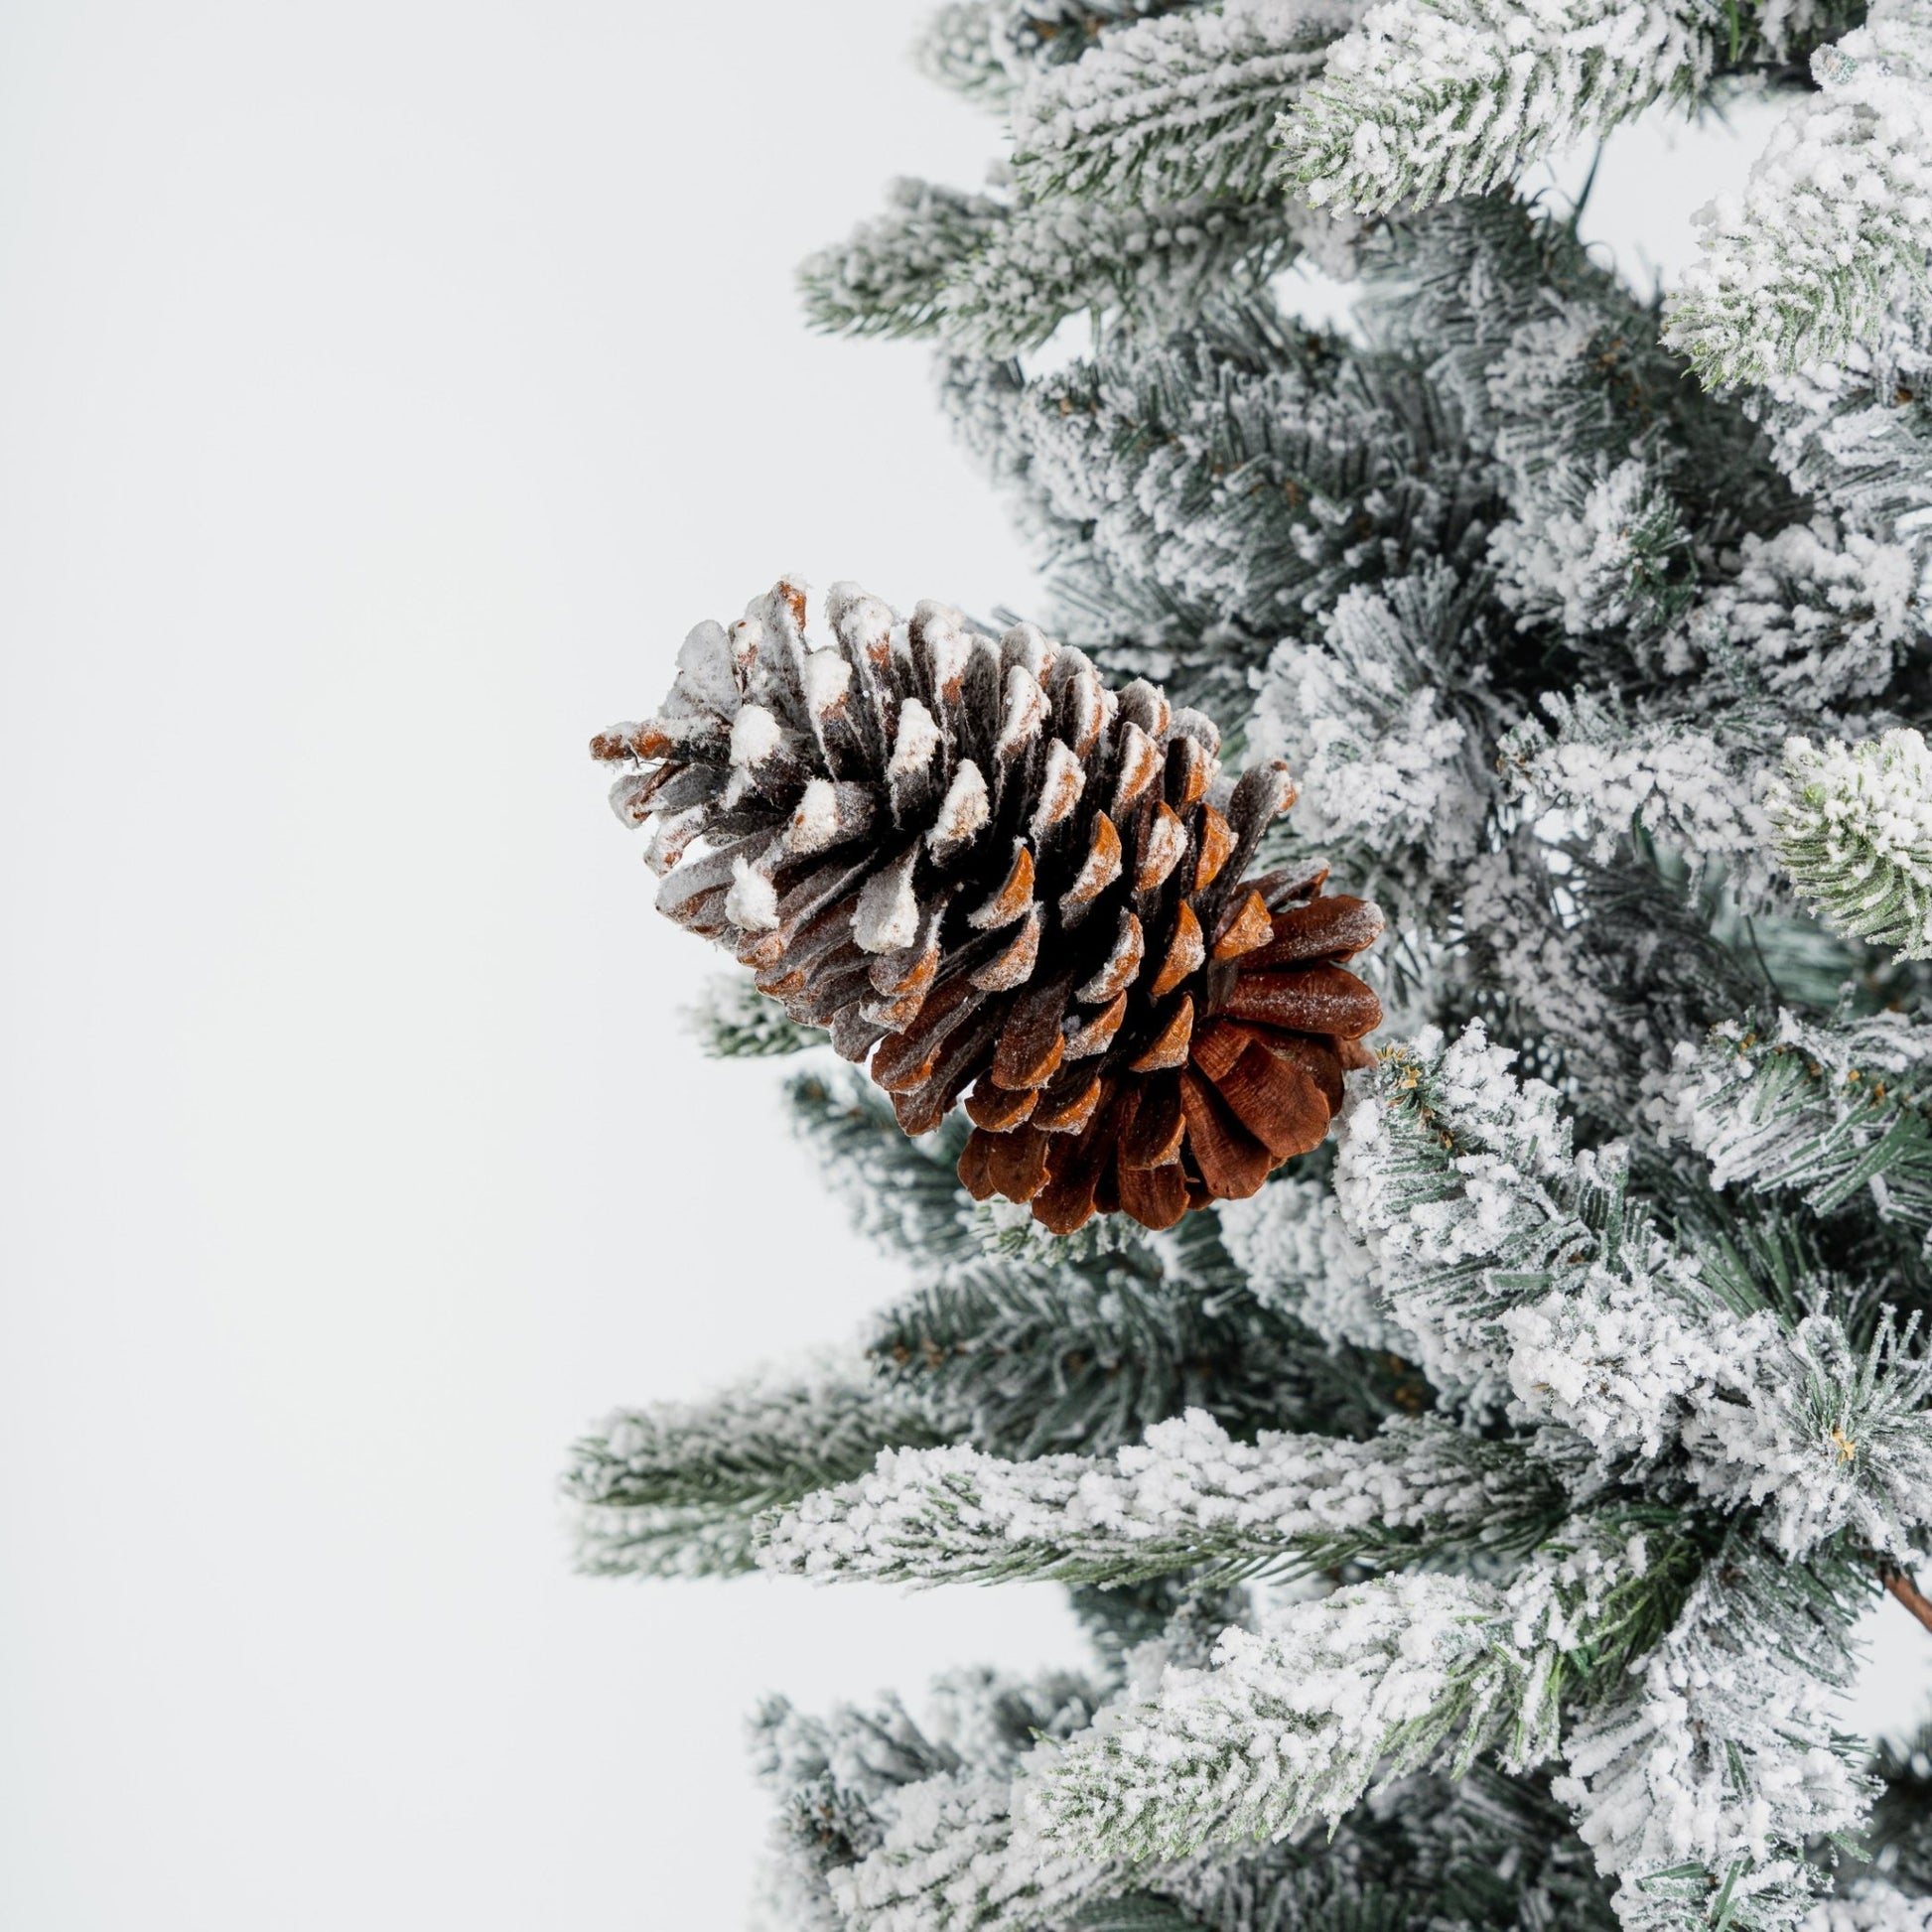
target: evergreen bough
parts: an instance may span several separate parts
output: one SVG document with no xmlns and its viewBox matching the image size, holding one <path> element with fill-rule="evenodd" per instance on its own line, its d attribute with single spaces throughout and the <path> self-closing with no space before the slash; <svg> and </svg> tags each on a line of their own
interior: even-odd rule
<svg viewBox="0 0 1932 1932">
<path fill-rule="evenodd" d="M 1800 893 L 1840 931 L 1915 960 L 1932 957 L 1932 755 L 1916 730 L 1895 730 L 1854 748 L 1829 740 L 1822 751 L 1797 738 L 1786 745 L 1783 770 L 1771 787 L 1767 802 L 1777 853 Z"/>
<path fill-rule="evenodd" d="M 1932 681 L 1923 590 L 1932 542 L 1932 323 L 1924 309 L 1928 65 L 1920 8 L 1317 0 L 980 0 L 944 7 L 921 46 L 925 69 L 1008 118 L 1013 159 L 982 195 L 902 184 L 887 215 L 804 271 L 817 326 L 932 340 L 943 407 L 1035 547 L 1048 596 L 1000 642 L 937 606 L 900 617 L 841 589 L 825 636 L 791 584 L 691 647 L 668 718 L 606 741 L 690 924 L 729 936 L 791 1013 L 741 979 L 716 993 L 698 1027 L 714 1053 L 796 1056 L 782 1091 L 803 1137 L 909 1283 L 846 1355 L 776 1368 L 704 1402 L 620 1414 L 581 1444 L 566 1484 L 587 1569 L 661 1576 L 752 1568 L 845 1583 L 1059 1579 L 1094 1643 L 1084 1675 L 943 1675 L 928 1710 L 764 1711 L 757 1750 L 777 1814 L 768 1890 L 779 1923 L 808 1932 L 1927 1932 L 1932 1926 L 1932 1782 L 1923 1739 L 1867 1756 L 1835 1723 L 1864 1610 L 1884 1591 L 1932 1627 L 1915 1576 L 1932 1550 Z M 1294 776 L 1295 813 L 1235 812 L 1268 921 L 1326 867 L 1390 919 L 1363 970 L 1386 1022 L 1333 1084 L 1334 1132 L 1195 1213 L 1099 1214 L 1060 1236 L 991 1189 L 970 1136 L 1035 1104 L 966 1060 L 888 1101 L 874 1040 L 932 959 L 1026 984 L 1044 952 L 952 931 L 946 867 L 901 866 L 911 920 L 885 989 L 837 899 L 794 960 L 776 800 L 842 837 L 878 820 L 888 743 L 841 703 L 853 678 L 901 697 L 955 658 L 1020 680 L 1011 794 L 1035 808 L 1044 747 L 1087 759 L 1109 688 L 1173 759 L 1173 814 L 1234 811 L 1211 756 Z M 1739 207 L 1711 214 L 1704 263 L 1668 303 L 1638 296 L 1510 184 L 1529 159 L 1661 99 L 1695 109 L 1750 85 L 1795 100 Z M 1303 256 L 1361 283 L 1347 330 L 1306 327 L 1273 278 Z M 965 669 L 953 754 L 1008 740 Z M 1034 1072 L 1076 1040 L 1072 1012 L 1027 1040 Z M 1173 893 L 1148 907 L 1166 953 L 1185 931 Z M 875 940 L 905 907 L 883 887 L 866 903 Z M 777 720 L 728 745 L 742 699 Z"/>
</svg>

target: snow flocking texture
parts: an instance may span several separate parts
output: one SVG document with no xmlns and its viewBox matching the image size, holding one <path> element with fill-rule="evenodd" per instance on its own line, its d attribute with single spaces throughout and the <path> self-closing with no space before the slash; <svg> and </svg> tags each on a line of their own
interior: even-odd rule
<svg viewBox="0 0 1932 1932">
<path fill-rule="evenodd" d="M 788 1923 L 840 1928 L 1422 1924 L 1924 1928 L 1932 1868 L 1909 1825 L 1864 1874 L 1829 1849 L 1863 1820 L 1871 1789 L 1828 1709 L 1861 1602 L 1926 1553 L 1932 1127 L 1926 1119 L 1926 532 L 1932 524 L 1931 335 L 1919 306 L 1925 60 L 1919 11 L 1620 6 L 988 3 L 948 9 L 928 63 L 1012 117 L 1015 165 L 979 196 L 908 185 L 888 216 L 806 274 L 822 325 L 937 338 L 946 407 L 1017 507 L 1053 580 L 1055 632 L 1109 679 L 1162 679 L 1251 757 L 1287 759 L 1305 795 L 1268 862 L 1333 861 L 1388 907 L 1386 1053 L 1353 1075 L 1335 1147 L 1173 1231 L 1015 1242 L 916 1153 L 815 1071 L 790 1088 L 845 1179 L 919 1279 L 859 1359 L 615 1422 L 585 1443 L 572 1483 L 591 1567 L 636 1573 L 765 1568 L 827 1580 L 1064 1579 L 1099 1640 L 1093 1683 L 948 1690 L 924 1729 L 898 1709 L 767 1726 Z M 1554 139 L 1667 98 L 1697 104 L 1758 69 L 1815 76 L 1667 322 L 1496 186 Z M 1357 334 L 1308 332 L 1276 309 L 1267 278 L 1300 249 L 1369 281 Z M 718 1051 L 810 1054 L 816 1036 L 739 988 L 704 1023 Z M 770 931 L 777 887 L 750 861 L 713 881 L 741 932 Z M 1093 353 L 1042 372 L 1001 360 L 1086 311 L 1100 321 Z M 798 739 L 837 709 L 836 666 L 805 661 Z M 854 808 L 831 774 L 796 806 L 807 844 Z M 749 772 L 788 748 L 742 707 L 728 749 Z M 1482 1863 L 1480 1898 L 1431 1861 L 1449 1839 Z M 1922 1816 L 1908 1783 L 1889 1773 L 1885 1804 Z M 868 936 L 899 936 L 882 889 Z"/>
</svg>

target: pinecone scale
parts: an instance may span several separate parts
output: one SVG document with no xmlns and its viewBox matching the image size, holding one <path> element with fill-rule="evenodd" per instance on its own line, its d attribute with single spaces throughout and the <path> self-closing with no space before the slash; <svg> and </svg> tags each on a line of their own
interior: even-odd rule
<svg viewBox="0 0 1932 1932">
<path fill-rule="evenodd" d="M 1006 1195 L 1058 1233 L 1114 1210 L 1161 1228 L 1213 1199 L 1251 1195 L 1280 1164 L 1318 1145 L 1381 1012 L 1373 992 L 1343 965 L 1378 936 L 1383 919 L 1372 903 L 1323 892 L 1325 873 L 1247 875 L 1267 825 L 1294 800 L 1285 770 L 1267 765 L 1224 779 L 1215 727 L 1140 680 L 1113 691 L 1085 656 L 1022 624 L 994 641 L 941 605 L 920 604 L 907 623 L 854 586 L 834 586 L 827 600 L 831 641 L 813 646 L 802 586 L 783 581 L 733 625 L 699 624 L 685 640 L 673 689 L 655 718 L 601 734 L 592 753 L 621 768 L 611 796 L 621 819 L 651 830 L 645 859 L 660 876 L 658 910 L 733 951 L 794 1020 L 827 1028 L 840 1054 L 866 1065 L 908 1134 L 931 1132 L 962 1099 L 973 1126 L 959 1173 L 976 1198 Z"/>
</svg>

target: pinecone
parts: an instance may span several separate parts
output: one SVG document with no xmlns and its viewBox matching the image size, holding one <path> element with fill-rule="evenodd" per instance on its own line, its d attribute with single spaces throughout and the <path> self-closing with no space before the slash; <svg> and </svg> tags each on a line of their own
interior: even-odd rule
<svg viewBox="0 0 1932 1932">
<path fill-rule="evenodd" d="M 994 643 L 945 607 L 922 602 L 908 623 L 853 585 L 834 585 L 827 600 L 834 644 L 807 643 L 805 589 L 784 580 L 728 629 L 707 621 L 688 634 L 672 691 L 656 718 L 594 739 L 593 756 L 623 766 L 611 797 L 624 823 L 654 822 L 645 859 L 661 877 L 657 909 L 733 950 L 795 1020 L 827 1028 L 840 1054 L 868 1066 L 908 1134 L 935 1129 L 962 1095 L 973 1126 L 958 1172 L 976 1199 L 1003 1193 L 1056 1233 L 1116 1208 L 1160 1229 L 1212 1199 L 1250 1196 L 1283 1161 L 1318 1146 L 1381 1009 L 1372 991 L 1339 964 L 1374 941 L 1384 922 L 1372 902 L 1321 893 L 1326 871 L 1243 877 L 1268 823 L 1294 796 L 1281 766 L 1252 767 L 1231 785 L 1219 776 L 1217 730 L 1197 712 L 1175 710 L 1144 679 L 1112 692 L 1084 655 L 1022 624 Z"/>
</svg>

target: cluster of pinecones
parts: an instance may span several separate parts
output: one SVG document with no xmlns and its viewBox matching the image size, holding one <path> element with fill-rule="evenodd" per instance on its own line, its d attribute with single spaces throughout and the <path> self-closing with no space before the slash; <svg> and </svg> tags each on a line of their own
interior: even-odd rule
<svg viewBox="0 0 1932 1932">
<path fill-rule="evenodd" d="M 962 1098 L 974 1127 L 958 1171 L 973 1195 L 1024 1201 L 1055 1233 L 1114 1209 L 1161 1229 L 1212 1199 L 1249 1196 L 1282 1162 L 1318 1146 L 1381 1009 L 1372 991 L 1342 965 L 1383 929 L 1373 903 L 1321 893 L 1326 873 L 1246 875 L 1267 824 L 1294 799 L 1285 771 L 1267 764 L 1223 780 L 1214 725 L 1140 679 L 1114 692 L 1082 653 L 1021 625 L 994 642 L 943 606 L 920 604 L 908 623 L 853 585 L 834 586 L 827 599 L 831 641 L 808 643 L 804 589 L 782 581 L 734 625 L 699 624 L 685 640 L 673 689 L 655 718 L 601 734 L 593 755 L 622 767 L 611 794 L 621 819 L 653 827 L 645 859 L 660 876 L 658 910 L 733 951 L 795 1020 L 817 1026 L 889 1095 L 905 1132 L 931 1131 Z"/>
</svg>

